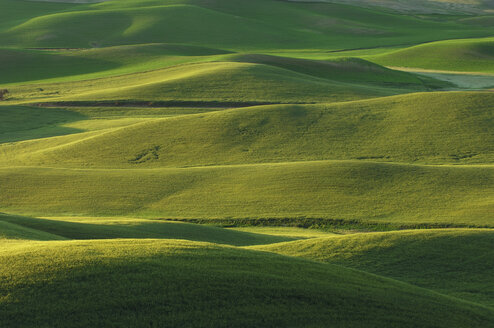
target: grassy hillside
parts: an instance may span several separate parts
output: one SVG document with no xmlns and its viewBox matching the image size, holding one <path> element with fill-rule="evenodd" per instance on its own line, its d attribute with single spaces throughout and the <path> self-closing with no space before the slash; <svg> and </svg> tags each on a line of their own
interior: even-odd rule
<svg viewBox="0 0 494 328">
<path fill-rule="evenodd" d="M 0 143 L 9 142 L 27 139 L 33 139 L 80 132 L 84 130 L 61 126 L 61 125 L 89 118 L 87 116 L 71 111 L 60 109 L 53 109 L 43 110 L 30 107 L 26 107 L 14 106 L 10 107 L 2 106 L 0 109 Z"/>
<path fill-rule="evenodd" d="M 2 70 L 1 83 L 7 83 L 18 82 L 42 79 L 47 79 L 58 76 L 74 75 L 93 72 L 108 69 L 112 67 L 112 63 L 104 60 L 100 60 L 67 56 L 62 55 L 54 51 L 53 52 L 36 50 L 21 50 L 10 48 L 0 49 L 0 59 L 3 65 Z"/>
<path fill-rule="evenodd" d="M 440 41 L 416 46 L 373 57 L 368 57 L 373 61 L 382 65 L 420 68 L 429 69 L 468 72 L 494 73 L 494 38 L 484 38 L 482 39 L 471 39 Z"/>
<path fill-rule="evenodd" d="M 0 168 L 0 181 L 2 188 L 0 195 L 0 211 L 38 215 L 89 216 L 143 216 L 177 218 L 257 218 L 261 217 L 284 218 L 309 217 L 313 218 L 359 220 L 365 222 L 392 222 L 395 226 L 421 224 L 492 226 L 493 192 L 492 188 L 494 173 L 492 166 L 425 166 L 343 161 L 323 161 L 256 165 L 220 166 L 192 168 L 102 170 L 90 169 Z"/>
<path fill-rule="evenodd" d="M 489 9 L 493 8 L 493 4 L 488 0 L 415 0 L 411 1 L 403 0 L 324 0 L 330 2 L 349 4 L 373 8 L 380 8 L 401 12 L 419 14 L 454 14 L 458 15 L 465 14 L 479 14 Z"/>
<path fill-rule="evenodd" d="M 75 81 L 66 81 L 63 63 L 51 73 L 61 77 L 45 81 L 32 82 L 23 85 L 7 86 L 10 92 L 8 101 L 16 103 L 29 101 L 46 102 L 83 102 L 96 104 L 101 101 L 126 103 L 139 102 L 146 104 L 150 102 L 194 102 L 198 106 L 208 102 L 231 103 L 304 103 L 342 101 L 451 87 L 451 84 L 405 72 L 394 71 L 359 59 L 347 58 L 328 61 L 301 60 L 265 55 L 203 56 L 154 56 L 150 53 L 146 52 L 141 63 L 116 59 L 110 61 L 120 67 L 96 73 L 71 76 Z M 88 56 L 83 53 L 61 56 L 71 62 L 81 58 L 85 60 L 104 60 L 111 58 L 112 52 L 99 51 L 97 56 Z M 163 66 L 171 66 L 163 69 L 151 69 L 159 64 Z M 23 77 L 12 71 L 13 80 Z M 43 67 L 37 74 L 41 74 L 50 67 Z M 34 80 L 36 71 L 28 70 Z M 141 72 L 134 71 L 148 68 L 153 70 Z M 184 63 L 187 61 L 200 61 L 200 63 Z M 115 52 L 124 51 L 120 46 Z M 130 49 L 140 51 L 141 47 Z M 92 79 L 78 81 L 88 77 Z M 197 50 L 193 48 L 185 50 Z"/>
<path fill-rule="evenodd" d="M 256 54 L 236 54 L 226 57 L 230 61 L 268 65 L 285 69 L 304 74 L 336 81 L 363 84 L 373 84 L 395 88 L 400 87 L 418 88 L 422 86 L 437 87 L 443 86 L 438 81 L 428 80 L 420 76 L 389 69 L 358 58 L 347 58 L 343 57 L 334 59 L 318 60 L 308 60 L 268 55 Z"/>
<path fill-rule="evenodd" d="M 3 265 L 0 270 L 2 296 L 0 300 L 0 324 L 4 327 L 21 324 L 25 327 L 62 326 L 68 327 L 147 324 L 161 326 L 201 326 L 205 324 L 217 327 L 270 326 L 304 326 L 323 327 L 329 324 L 336 327 L 349 327 L 365 322 L 367 327 L 390 327 L 398 325 L 402 327 L 430 326 L 439 327 L 479 327 L 488 325 L 494 319 L 494 312 L 489 308 L 447 297 L 402 283 L 341 267 L 204 243 L 175 240 L 116 240 L 109 241 L 71 241 L 2 243 L 0 255 Z"/>
<path fill-rule="evenodd" d="M 271 0 L 258 0 L 246 2 L 239 0 L 204 1 L 198 0 L 137 1 L 133 0 L 113 1 L 97 4 L 69 5 L 56 4 L 43 8 L 38 4 L 32 8 L 12 4 L 12 0 L 2 0 L 2 7 L 15 7 L 15 11 L 9 10 L 4 18 L 3 28 L 0 32 L 3 45 L 23 47 L 43 47 L 82 48 L 129 44 L 153 43 L 157 42 L 190 44 L 231 49 L 253 49 L 294 48 L 302 49 L 311 48 L 340 49 L 379 46 L 405 43 L 409 44 L 455 37 L 487 36 L 492 30 L 451 20 L 445 21 L 414 17 L 336 4 L 283 2 Z M 22 9 L 27 12 L 18 15 Z"/>
<path fill-rule="evenodd" d="M 188 115 L 183 109 L 141 108 L 78 108 L 68 109 L 13 107 L 2 107 L 4 133 L 0 150 L 1 211 L 37 215 L 128 216 L 132 215 L 177 218 L 311 218 L 357 220 L 361 222 L 390 223 L 396 226 L 427 225 L 492 226 L 492 119 L 492 94 L 478 92 L 426 93 L 328 105 L 302 105 L 262 106 Z"/>
<path fill-rule="evenodd" d="M 284 36 L 283 32 L 288 32 L 274 26 L 263 26 L 242 17 L 237 18 L 234 16 L 188 4 L 143 5 L 134 3 L 132 7 L 115 6 L 118 2 L 110 8 L 103 8 L 99 5 L 91 6 L 81 10 L 37 17 L 10 29 L 5 42 L 10 45 L 21 45 L 25 47 L 89 47 L 158 42 L 195 44 L 201 45 L 238 47 L 247 44 L 265 47 L 273 40 L 279 40 L 278 45 L 285 42 L 296 41 L 297 37 L 308 36 L 313 39 L 312 33 L 298 33 L 294 31 L 295 35 Z M 203 22 L 202 28 L 193 22 Z M 99 31 L 105 31 L 104 37 Z M 222 29 L 227 25 L 230 29 Z"/>
<path fill-rule="evenodd" d="M 96 131 L 126 126 L 154 119 L 215 111 L 225 109 L 212 107 L 203 108 L 199 107 L 190 107 L 186 108 L 176 107 L 133 107 L 129 106 L 113 107 L 82 107 L 60 108 L 47 108 L 23 106 L 0 106 L 0 143 L 13 142 L 17 141 L 44 138 L 55 136 Z M 82 134 L 74 137 L 79 138 L 88 134 Z"/>
<path fill-rule="evenodd" d="M 192 61 L 211 61 L 218 55 L 229 53 L 222 50 L 203 47 L 185 45 L 157 43 L 153 44 L 146 44 L 87 49 L 60 49 L 44 50 L 5 48 L 0 48 L 0 58 L 3 64 L 2 73 L 0 77 L 0 83 L 5 84 L 36 81 L 40 80 L 57 81 L 69 81 L 103 77 L 153 70 Z"/>
<path fill-rule="evenodd" d="M 321 238 L 262 246 L 261 249 L 287 255 L 307 258 L 325 262 L 343 265 L 390 277 L 465 299 L 483 303 L 489 306 L 494 306 L 494 281 L 492 272 L 494 232 L 493 230 L 457 229 L 447 230 L 428 230 L 356 234 Z"/>
<path fill-rule="evenodd" d="M 10 91 L 0 102 L 0 327 L 428 327 L 494 327 L 493 251 L 494 233 L 494 95 L 490 90 L 494 74 L 494 24 L 488 0 L 338 0 L 316 1 L 244 0 L 179 0 L 57 1 L 0 0 L 0 89 Z"/>
<path fill-rule="evenodd" d="M 38 2 L 10 0 L 1 0 L 0 3 L 2 7 L 2 11 L 0 13 L 0 28 L 3 30 L 7 30 L 34 18 L 45 15 L 60 13 L 67 11 L 74 10 L 77 6 L 77 5 L 66 3 Z"/>
<path fill-rule="evenodd" d="M 66 239 L 57 235 L 35 229 L 33 229 L 13 223 L 8 222 L 1 220 L 4 216 L 0 214 L 0 240 L 62 240 Z"/>
<path fill-rule="evenodd" d="M 42 165 L 46 166 L 127 168 L 192 166 L 315 160 L 335 160 L 348 159 L 429 163 L 493 163 L 493 113 L 494 95 L 489 93 L 429 93 L 383 98 L 379 99 L 328 105 L 295 105 L 254 107 L 159 119 L 152 119 L 132 125 L 54 138 L 36 140 L 0 146 L 0 165 Z M 7 111 L 2 112 L 8 119 L 14 111 Z M 36 113 L 42 113 L 44 109 L 37 109 Z M 47 109 L 47 114 L 54 111 Z"/>
<path fill-rule="evenodd" d="M 146 238 L 165 239 L 182 239 L 196 241 L 201 241 L 238 246 L 255 245 L 294 240 L 295 238 L 228 230 L 210 226 L 188 224 L 184 223 L 137 219 L 104 219 L 100 218 L 62 219 L 44 219 L 0 214 L 0 223 L 2 227 L 3 238 L 10 239 L 45 240 L 72 239 L 105 239 L 128 238 L 142 239 Z"/>
</svg>

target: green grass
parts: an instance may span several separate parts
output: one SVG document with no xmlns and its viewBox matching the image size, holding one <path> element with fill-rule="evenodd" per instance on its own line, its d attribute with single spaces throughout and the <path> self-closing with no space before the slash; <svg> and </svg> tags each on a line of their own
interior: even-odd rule
<svg viewBox="0 0 494 328">
<path fill-rule="evenodd" d="M 1 0 L 2 11 L 0 13 L 0 28 L 3 30 L 7 30 L 36 17 L 46 15 L 59 13 L 67 11 L 74 10 L 78 5 L 63 3 L 41 2 L 34 2 L 11 0 Z"/>
<path fill-rule="evenodd" d="M 316 160 L 352 160 L 395 161 L 412 163 L 463 164 L 469 163 L 480 164 L 493 163 L 493 94 L 492 93 L 436 93 L 418 94 L 328 105 L 293 105 L 244 108 L 160 119 L 151 119 L 137 124 L 116 128 L 0 146 L 0 165 L 31 166 L 36 165 L 66 167 L 132 168 L 153 167 L 173 167 Z"/>
<path fill-rule="evenodd" d="M 478 0 L 474 1 L 470 0 L 440 0 L 436 1 L 424 0 L 415 0 L 411 1 L 401 0 L 337 0 L 334 2 L 348 4 L 372 8 L 381 8 L 384 10 L 411 14 L 438 15 L 434 17 L 442 15 L 448 17 L 447 15 L 471 15 L 484 13 L 482 12 L 493 7 L 492 3 L 488 0 Z"/>
<path fill-rule="evenodd" d="M 0 102 L 0 311 L 0 327 L 480 327 L 492 327 L 494 320 L 494 293 L 492 275 L 494 212 L 494 93 L 464 90 L 491 88 L 493 41 L 492 14 L 466 15 L 473 10 L 488 10 L 488 3 L 464 4 L 464 0 L 369 2 L 331 3 L 267 0 L 122 0 L 88 4 L 0 0 L 0 88 L 10 90 L 6 100 Z"/>
<path fill-rule="evenodd" d="M 307 217 L 312 218 L 358 220 L 366 222 L 405 224 L 443 224 L 475 226 L 492 226 L 493 195 L 491 186 L 494 178 L 492 166 L 428 166 L 361 162 L 357 161 L 322 161 L 272 164 L 205 167 L 201 168 L 121 169 L 116 170 L 31 168 L 0 168 L 0 181 L 2 188 L 0 195 L 1 212 L 38 215 L 85 216 L 139 216 L 177 218 L 287 218 Z"/>
<path fill-rule="evenodd" d="M 0 143 L 17 141 L 21 140 L 25 140 L 82 132 L 83 130 L 67 127 L 61 125 L 71 122 L 79 121 L 88 118 L 78 113 L 61 109 L 44 109 L 28 107 L 21 107 L 15 106 L 13 107 L 0 107 Z"/>
<path fill-rule="evenodd" d="M 54 234 L 30 228 L 13 223 L 8 222 L 1 220 L 0 223 L 0 241 L 9 240 L 47 240 L 63 240 L 66 238 Z M 3 218 L 3 215 L 0 215 L 0 218 Z"/>
<path fill-rule="evenodd" d="M 257 0 L 248 2 L 225 0 L 215 2 L 203 1 L 117 1 L 88 5 L 53 5 L 44 11 L 37 4 L 33 9 L 11 4 L 11 0 L 2 0 L 2 7 L 13 6 L 17 11 L 10 10 L 4 18 L 4 28 L 0 33 L 4 45 L 23 47 L 88 47 L 148 43 L 181 43 L 225 49 L 282 49 L 288 46 L 293 49 L 313 49 L 322 47 L 326 49 L 342 49 L 416 43 L 441 39 L 489 35 L 493 30 L 453 20 L 439 21 L 425 17 L 420 18 L 337 4 L 290 3 L 268 0 Z M 19 14 L 21 7 L 27 13 Z M 201 21 L 200 26 L 195 23 Z"/>
<path fill-rule="evenodd" d="M 372 57 L 367 58 L 382 65 L 407 67 L 441 70 L 465 72 L 471 72 L 494 73 L 494 58 L 493 54 L 494 48 L 494 39 L 490 38 L 477 39 L 451 40 L 428 43 Z"/>
<path fill-rule="evenodd" d="M 172 44 L 146 44 L 89 49 L 73 49 L 39 50 L 8 48 L 0 49 L 0 58 L 4 64 L 0 83 L 7 84 L 26 82 L 32 83 L 39 80 L 50 81 L 67 81 L 80 80 L 133 73 L 152 70 L 193 61 L 207 61 L 214 60 L 217 56 L 228 52 L 221 50 L 195 46 Z"/>
<path fill-rule="evenodd" d="M 460 229 L 445 229 L 443 230 L 423 230 L 356 234 L 313 239 L 276 244 L 260 247 L 261 249 L 286 255 L 301 257 L 351 267 L 404 281 L 443 293 L 485 304 L 491 307 L 494 306 L 494 281 L 492 273 L 494 230 Z"/>
<path fill-rule="evenodd" d="M 174 222 L 168 222 L 152 220 L 134 219 L 106 219 L 100 218 L 96 219 L 86 218 L 76 219 L 72 218 L 58 219 L 44 219 L 0 214 L 0 223 L 9 229 L 2 231 L 7 238 L 35 240 L 80 239 L 111 239 L 126 238 L 143 239 L 147 238 L 164 239 L 182 239 L 196 241 L 201 241 L 238 246 L 255 245 L 293 240 L 298 238 L 262 234 L 221 229 L 217 227 Z"/>
<path fill-rule="evenodd" d="M 328 61 L 300 60 L 271 56 L 253 54 L 215 57 L 192 57 L 196 60 L 208 62 L 182 64 L 153 70 L 79 81 L 80 76 L 69 82 L 61 79 L 33 82 L 23 85 L 6 85 L 10 92 L 8 102 L 79 102 L 94 103 L 98 101 L 127 103 L 138 102 L 144 103 L 165 101 L 172 102 L 195 102 L 197 106 L 207 102 L 240 103 L 303 103 L 343 101 L 451 87 L 449 83 L 404 72 L 395 71 L 358 59 L 347 58 Z M 135 66 L 122 64 L 122 70 L 109 70 L 97 74 L 110 75 L 135 70 Z M 159 61 L 162 66 L 171 65 L 168 61 Z M 150 69 L 155 62 L 150 58 L 151 64 Z M 56 74 L 64 75 L 63 70 Z M 20 75 L 13 74 L 17 79 Z M 72 60 L 78 59 L 66 56 Z"/>
<path fill-rule="evenodd" d="M 424 79 L 419 76 L 399 71 L 394 71 L 361 59 L 348 57 L 339 58 L 330 60 L 308 60 L 268 55 L 256 54 L 236 54 L 225 58 L 232 61 L 248 63 L 261 64 L 282 68 L 300 73 L 327 79 L 332 80 L 351 83 L 372 84 L 394 88 L 402 87 L 419 88 L 423 85 L 425 87 L 438 87 L 445 86 L 433 80 Z"/>
<path fill-rule="evenodd" d="M 163 118 L 158 117 L 167 113 L 165 109 L 149 109 L 148 115 L 139 114 L 148 110 L 76 108 L 64 111 L 47 108 L 25 109 L 28 119 L 35 113 L 53 113 L 56 120 L 45 128 L 54 131 L 59 127 L 87 130 L 79 133 L 0 145 L 2 192 L 0 196 L 3 211 L 29 215 L 98 216 L 132 215 L 174 218 L 226 219 L 230 218 L 300 218 L 357 220 L 363 226 L 385 224 L 409 226 L 417 225 L 492 226 L 492 138 L 492 103 L 494 99 L 490 93 L 426 93 L 328 105 L 294 105 L 253 107 Z M 35 124 L 34 129 L 23 132 L 26 139 L 39 137 Z M 12 109 L 5 114 L 12 122 L 21 109 Z M 72 115 L 85 116 L 82 120 L 64 123 Z M 16 123 L 22 127 L 22 115 Z"/>
<path fill-rule="evenodd" d="M 52 78 L 58 76 L 75 75 L 111 69 L 117 66 L 110 61 L 87 58 L 62 55 L 57 52 L 34 50 L 22 50 L 5 48 L 7 49 L 0 49 L 0 59 L 4 65 L 2 68 L 2 76 L 0 81 L 2 84 Z"/>
<path fill-rule="evenodd" d="M 0 306 L 2 326 L 22 325 L 23 327 L 139 326 L 194 326 L 236 327 L 253 326 L 276 327 L 282 326 L 341 327 L 355 326 L 365 322 L 367 327 L 433 327 L 468 327 L 489 325 L 494 317 L 493 309 L 427 291 L 413 286 L 351 269 L 206 243 L 172 240 L 116 240 L 107 241 L 4 242 L 0 254 L 3 265 L 0 270 Z"/>
<path fill-rule="evenodd" d="M 474 90 L 483 90 L 490 89 L 494 88 L 494 75 L 485 74 L 481 73 L 452 73 L 432 71 L 420 71 L 420 69 L 411 69 L 416 70 L 418 74 L 449 82 L 455 85 L 460 88 L 464 88 Z"/>
<path fill-rule="evenodd" d="M 468 17 L 461 20 L 464 23 L 480 26 L 486 27 L 487 26 L 492 26 L 492 22 L 494 22 L 494 16 L 490 15 L 486 16 L 480 16 Z"/>
<path fill-rule="evenodd" d="M 257 227 L 248 226 L 244 227 L 231 227 L 227 229 L 237 231 L 250 232 L 278 236 L 283 236 L 291 238 L 301 239 L 321 237 L 325 237 L 334 235 L 333 233 L 315 229 L 310 229 L 295 227 L 290 227 L 282 226 L 284 227 L 275 226 L 269 227 L 259 226 Z"/>
<path fill-rule="evenodd" d="M 116 107 L 94 108 L 90 107 L 76 108 L 45 108 L 22 106 L 0 106 L 0 143 L 4 143 L 43 138 L 116 128 L 130 125 L 158 118 L 201 113 L 214 111 L 222 108 L 172 108 L 174 107 L 162 108 L 156 107 L 150 108 Z"/>
</svg>

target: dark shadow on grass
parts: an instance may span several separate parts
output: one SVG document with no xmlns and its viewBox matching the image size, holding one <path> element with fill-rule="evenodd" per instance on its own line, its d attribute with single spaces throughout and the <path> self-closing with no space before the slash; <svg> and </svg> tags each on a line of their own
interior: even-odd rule
<svg viewBox="0 0 494 328">
<path fill-rule="evenodd" d="M 127 238 L 137 239 L 144 238 L 169 239 L 181 239 L 239 246 L 258 245 L 295 240 L 298 238 L 283 237 L 229 230 L 223 228 L 186 223 L 155 221 L 145 221 L 135 222 L 129 221 L 128 225 L 124 220 L 114 224 L 101 224 L 63 221 L 4 214 L 0 214 L 0 221 L 11 223 L 23 227 L 40 231 L 69 239 L 77 239 L 81 240 L 94 239 L 104 239 Z"/>
<path fill-rule="evenodd" d="M 44 108 L 20 106 L 0 106 L 0 143 L 12 142 L 57 136 L 83 132 L 83 130 L 61 126 L 63 124 L 87 119 L 88 117 L 77 112 L 59 108 Z"/>
<path fill-rule="evenodd" d="M 89 58 L 73 55 L 65 55 L 53 51 L 31 50 L 0 49 L 0 59 L 2 63 L 2 73 L 0 76 L 0 83 L 4 84 L 25 82 L 85 74 L 118 68 L 120 64 L 105 60 Z"/>
</svg>

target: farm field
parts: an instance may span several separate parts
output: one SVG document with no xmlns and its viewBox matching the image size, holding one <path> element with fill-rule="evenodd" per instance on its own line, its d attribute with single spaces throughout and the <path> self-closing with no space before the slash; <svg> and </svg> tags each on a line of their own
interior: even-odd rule
<svg viewBox="0 0 494 328">
<path fill-rule="evenodd" d="M 0 327 L 494 327 L 494 8 L 489 1 L 443 0 L 378 1 L 366 0 L 289 1 L 279 0 L 158 0 L 58 1 L 0 0 Z"/>
</svg>

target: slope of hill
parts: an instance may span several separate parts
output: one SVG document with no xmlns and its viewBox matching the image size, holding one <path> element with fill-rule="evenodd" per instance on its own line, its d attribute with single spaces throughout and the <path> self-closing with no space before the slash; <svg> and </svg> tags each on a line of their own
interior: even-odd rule
<svg viewBox="0 0 494 328">
<path fill-rule="evenodd" d="M 196 241 L 201 241 L 238 246 L 255 245 L 294 240 L 294 238 L 221 229 L 217 227 L 174 222 L 166 222 L 157 220 L 125 219 L 106 219 L 98 218 L 94 219 L 88 218 L 76 219 L 72 218 L 56 219 L 46 219 L 0 214 L 1 231 L 5 234 L 1 238 L 8 239 L 43 240 L 74 239 L 107 239 L 128 238 L 143 239 L 147 238 L 164 239 L 180 239 Z"/>
<path fill-rule="evenodd" d="M 468 93 L 434 93 L 416 94 L 329 105 L 296 105 L 255 107 L 160 119 L 153 119 L 133 125 L 83 134 L 0 145 L 0 165 L 43 165 L 47 166 L 127 168 L 189 166 L 315 160 L 333 160 L 350 159 L 431 163 L 493 163 L 493 114 L 494 94 L 475 92 Z"/>
<path fill-rule="evenodd" d="M 494 319 L 494 312 L 488 308 L 373 275 L 341 267 L 204 243 L 175 240 L 116 240 L 109 241 L 71 241 L 2 243 L 0 257 L 3 264 L 0 270 L 2 296 L 0 303 L 2 326 L 20 325 L 24 327 L 57 326 L 74 327 L 91 326 L 140 325 L 144 322 L 153 326 L 181 326 L 202 327 L 206 324 L 217 327 L 276 326 L 349 327 L 365 322 L 367 327 L 414 327 L 418 326 L 457 327 L 487 326 Z"/>
<path fill-rule="evenodd" d="M 342 219 L 373 223 L 390 223 L 394 226 L 493 226 L 493 186 L 494 171 L 492 166 L 429 166 L 343 161 L 322 161 L 274 164 L 214 166 L 201 168 L 137 169 L 98 170 L 92 169 L 0 168 L 0 181 L 2 188 L 0 195 L 0 210 L 4 212 L 46 216 L 51 215 L 74 216 L 139 216 L 177 218 L 295 218 L 304 217 L 326 219 Z"/>
<path fill-rule="evenodd" d="M 487 36 L 491 30 L 451 20 L 444 21 L 387 13 L 381 11 L 336 4 L 312 3 L 298 3 L 268 0 L 243 1 L 239 0 L 205 1 L 200 0 L 190 1 L 183 0 L 169 1 L 127 1 L 111 1 L 98 4 L 66 5 L 52 4 L 52 10 L 43 15 L 38 10 L 19 16 L 4 16 L 6 28 L 0 34 L 4 45 L 24 47 L 67 48 L 82 48 L 129 44 L 153 43 L 157 42 L 193 44 L 225 49 L 252 49 L 295 48 L 303 49 L 312 48 L 339 49 L 379 46 L 405 43 L 409 44 L 451 38 L 478 36 Z M 10 0 L 2 0 L 5 6 L 12 5 Z"/>
<path fill-rule="evenodd" d="M 493 251 L 494 229 L 494 94 L 488 90 L 494 75 L 493 6 L 486 0 L 326 0 L 316 1 L 242 0 L 123 0 L 105 1 L 67 0 L 41 1 L 0 0 L 0 327 L 406 327 L 494 327 Z"/>
<path fill-rule="evenodd" d="M 481 39 L 471 39 L 440 41 L 411 47 L 399 50 L 389 53 L 368 58 L 375 62 L 389 66 L 397 66 L 452 71 L 467 72 L 471 72 L 494 73 L 494 38 L 483 38 Z"/>
<path fill-rule="evenodd" d="M 215 56 L 229 53 L 222 50 L 203 47 L 172 44 L 158 44 L 146 44 L 88 49 L 53 49 L 49 50 L 33 49 L 0 48 L 0 59 L 3 65 L 0 83 L 4 84 L 19 83 L 32 83 L 39 80 L 50 81 L 66 81 L 81 80 L 139 72 L 162 68 L 191 61 L 214 60 Z"/>
<path fill-rule="evenodd" d="M 450 87 L 451 84 L 409 73 L 395 71 L 358 59 L 348 58 L 325 61 L 302 60 L 262 55 L 208 56 L 157 57 L 170 59 L 160 62 L 161 66 L 174 65 L 167 68 L 127 74 L 122 72 L 154 67 L 160 60 L 150 55 L 144 55 L 142 64 L 120 63 L 120 68 L 112 69 L 96 73 L 71 76 L 75 81 L 67 81 L 63 78 L 47 81 L 30 82 L 22 85 L 9 86 L 10 95 L 7 102 L 65 102 L 58 105 L 81 102 L 97 105 L 98 102 L 125 103 L 139 102 L 145 104 L 152 102 L 192 102 L 197 106 L 214 102 L 223 103 L 307 103 L 351 100 Z M 112 51 L 105 53 L 100 50 L 98 59 L 111 58 Z M 173 65 L 174 61 L 190 61 L 197 60 L 203 62 Z M 62 60 L 60 71 L 52 74 L 65 75 Z M 95 75 L 114 75 L 94 80 Z M 63 56 L 70 59 L 68 63 L 80 57 Z M 82 78 L 91 76 L 94 78 L 88 80 L 78 81 Z M 119 59 L 112 59 L 116 65 Z M 90 59 L 86 55 L 80 58 Z M 33 74 L 30 70 L 26 75 Z M 20 77 L 12 72 L 13 76 Z"/>
<path fill-rule="evenodd" d="M 7 222 L 2 220 L 3 216 L 0 213 L 0 241 L 9 240 L 64 240 L 65 238 L 57 235 L 35 229 L 33 229 L 14 223 Z"/>
<path fill-rule="evenodd" d="M 0 29 L 4 30 L 8 30 L 24 22 L 37 17 L 47 15 L 59 13 L 76 9 L 78 7 L 73 4 L 63 3 L 59 3 L 28 1 L 6 0 L 1 0 L 0 2 L 2 9 L 0 12 Z"/>
<path fill-rule="evenodd" d="M 481 302 L 489 306 L 494 306 L 494 279 L 492 274 L 494 230 L 458 229 L 424 230 L 355 234 L 290 242 L 258 247 L 269 251 L 287 255 L 307 258 L 330 263 L 338 264 L 359 269 L 397 279 L 434 290 L 477 302 Z"/>
<path fill-rule="evenodd" d="M 395 88 L 402 86 L 403 87 L 418 88 L 422 85 L 432 87 L 436 81 L 424 79 L 420 76 L 389 69 L 358 58 L 340 58 L 324 60 L 308 60 L 260 54 L 235 54 L 225 58 L 231 61 L 249 63 L 269 65 L 308 75 L 337 81 L 361 84 L 373 84 Z M 442 86 L 438 83 L 437 87 Z"/>
<path fill-rule="evenodd" d="M 329 2 L 340 3 L 373 8 L 378 8 L 400 12 L 419 14 L 454 14 L 458 15 L 467 14 L 479 14 L 493 8 L 494 6 L 489 0 L 411 0 L 413 1 L 407 0 L 321 0 L 325 2 Z"/>
</svg>

